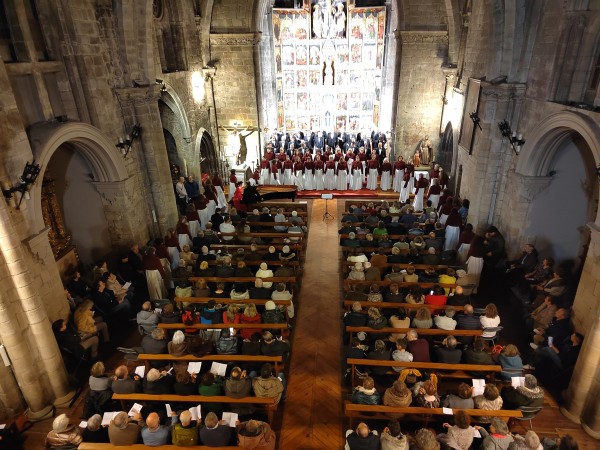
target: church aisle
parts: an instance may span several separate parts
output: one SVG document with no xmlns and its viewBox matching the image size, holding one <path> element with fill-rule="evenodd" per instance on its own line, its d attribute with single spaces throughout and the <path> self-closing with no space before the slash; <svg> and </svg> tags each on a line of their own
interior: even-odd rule
<svg viewBox="0 0 600 450">
<path fill-rule="evenodd" d="M 339 282 L 338 242 L 337 236 L 338 224 L 337 218 L 326 223 L 322 220 L 325 209 L 325 200 L 312 200 L 310 227 L 299 302 L 299 312 L 295 322 L 288 384 L 278 448 L 287 450 L 300 449 L 338 449 L 343 447 L 342 432 L 343 421 L 340 355 L 341 337 Z M 337 200 L 331 200 L 328 206 L 330 211 L 337 215 Z"/>
</svg>

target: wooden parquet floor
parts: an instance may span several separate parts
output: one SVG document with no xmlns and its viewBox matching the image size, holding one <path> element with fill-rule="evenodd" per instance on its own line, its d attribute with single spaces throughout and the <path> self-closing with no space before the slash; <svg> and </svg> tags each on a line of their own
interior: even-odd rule
<svg viewBox="0 0 600 450">
<path fill-rule="evenodd" d="M 337 232 L 339 217 L 326 222 L 322 220 L 325 209 L 325 201 L 319 199 L 312 202 L 310 226 L 301 292 L 298 300 L 299 310 L 294 327 L 287 397 L 284 406 L 279 448 L 288 450 L 303 449 L 338 449 L 343 447 L 342 432 L 343 419 L 342 406 L 342 392 L 340 354 L 341 335 L 338 248 Z M 328 207 L 330 212 L 337 216 L 337 200 L 330 200 Z"/>
</svg>

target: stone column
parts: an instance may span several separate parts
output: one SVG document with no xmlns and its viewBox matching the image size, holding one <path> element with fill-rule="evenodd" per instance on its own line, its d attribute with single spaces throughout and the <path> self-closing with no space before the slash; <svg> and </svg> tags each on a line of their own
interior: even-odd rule
<svg viewBox="0 0 600 450">
<path fill-rule="evenodd" d="M 120 98 L 123 105 L 128 111 L 132 118 L 132 123 L 138 123 L 142 129 L 139 139 L 142 145 L 132 149 L 132 153 L 140 162 L 139 166 L 145 168 L 152 198 L 150 202 L 155 213 L 160 235 L 164 235 L 169 227 L 174 227 L 177 222 L 178 215 L 170 172 L 168 156 L 163 134 L 158 101 L 160 97 L 160 86 L 156 85 L 142 87 L 117 89 L 117 94 Z"/>
<path fill-rule="evenodd" d="M 33 275 L 26 263 L 23 247 L 11 221 L 11 215 L 7 209 L 6 202 L 0 202 L 0 252 L 4 265 L 3 270 L 10 276 L 3 285 L 11 286 L 0 295 L 0 337 L 12 362 L 15 375 L 24 398 L 29 408 L 28 415 L 32 418 L 44 417 L 53 411 L 51 400 L 58 398 L 63 399 L 69 394 L 67 378 L 62 359 L 55 339 Z"/>
<path fill-rule="evenodd" d="M 564 396 L 566 403 L 561 412 L 568 418 L 577 423 L 581 423 L 585 431 L 596 439 L 600 439 L 600 409 L 598 403 L 598 397 L 600 393 L 600 318 L 598 314 L 599 307 L 597 303 L 598 293 L 600 289 L 600 269 L 597 262 L 600 255 L 600 226 L 596 224 L 587 224 L 591 231 L 590 245 L 575 299 L 573 321 L 577 330 L 581 330 L 585 336 L 581 351 L 568 388 Z"/>
</svg>

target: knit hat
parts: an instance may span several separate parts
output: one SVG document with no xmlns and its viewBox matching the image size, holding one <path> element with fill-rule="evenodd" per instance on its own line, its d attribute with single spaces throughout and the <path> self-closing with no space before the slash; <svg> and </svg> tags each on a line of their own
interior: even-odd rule
<svg viewBox="0 0 600 450">
<path fill-rule="evenodd" d="M 275 303 L 271 300 L 270 300 L 265 303 L 265 310 L 270 311 L 277 309 Z"/>
</svg>

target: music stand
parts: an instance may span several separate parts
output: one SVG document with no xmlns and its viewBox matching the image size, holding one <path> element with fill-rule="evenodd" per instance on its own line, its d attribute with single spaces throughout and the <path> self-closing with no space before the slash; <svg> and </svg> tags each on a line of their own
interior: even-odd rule
<svg viewBox="0 0 600 450">
<path fill-rule="evenodd" d="M 323 221 L 332 220 L 334 219 L 334 216 L 328 212 L 328 203 L 327 203 L 329 199 L 333 199 L 333 194 L 321 194 L 321 199 L 325 199 L 326 205 L 325 211 L 323 215 Z"/>
</svg>

